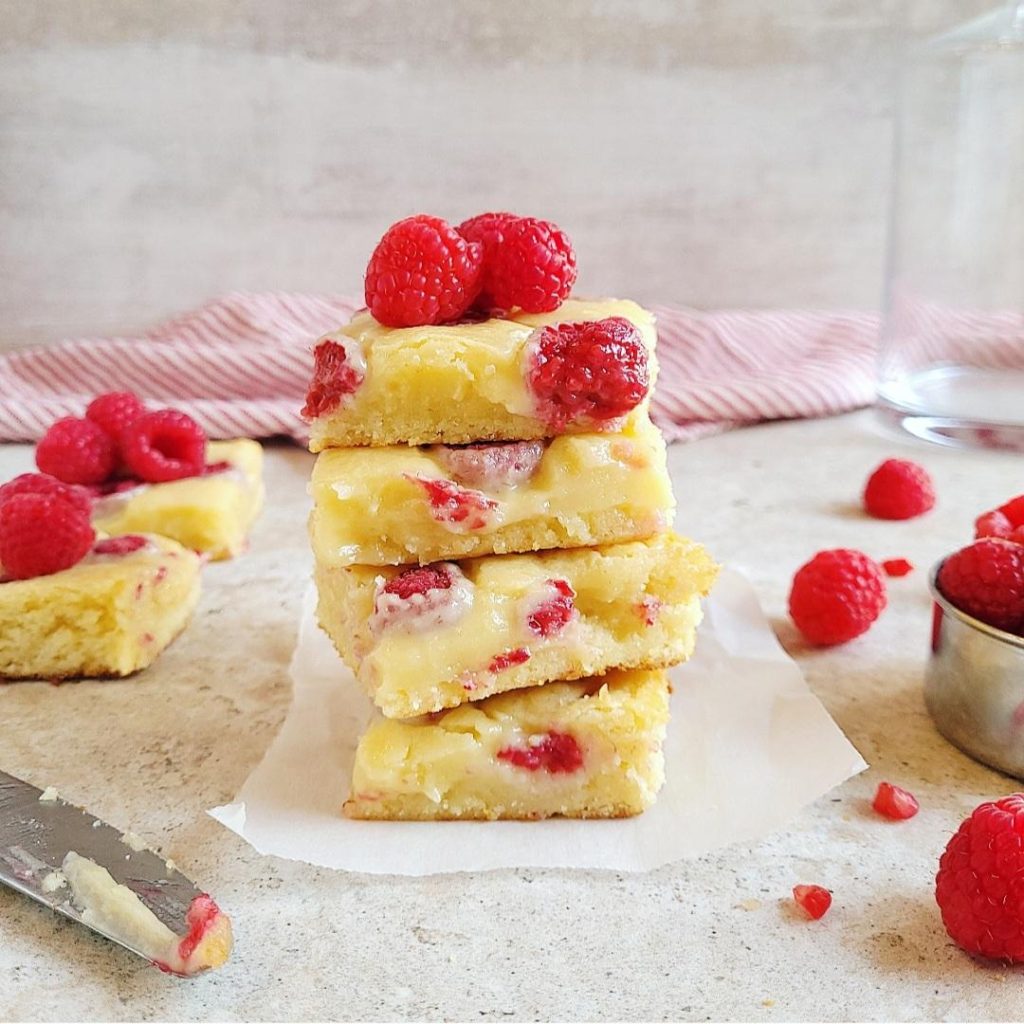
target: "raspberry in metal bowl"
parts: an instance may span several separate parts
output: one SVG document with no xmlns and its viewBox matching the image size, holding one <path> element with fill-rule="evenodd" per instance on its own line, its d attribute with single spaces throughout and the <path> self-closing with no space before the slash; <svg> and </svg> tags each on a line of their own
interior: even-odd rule
<svg viewBox="0 0 1024 1024">
<path fill-rule="evenodd" d="M 931 649 L 925 675 L 925 698 L 928 709 L 940 732 L 951 742 L 976 760 L 1018 778 L 1024 778 L 1024 637 L 985 623 L 954 606 L 940 590 L 937 580 L 942 565 L 941 561 L 930 573 L 930 586 L 934 601 Z"/>
</svg>

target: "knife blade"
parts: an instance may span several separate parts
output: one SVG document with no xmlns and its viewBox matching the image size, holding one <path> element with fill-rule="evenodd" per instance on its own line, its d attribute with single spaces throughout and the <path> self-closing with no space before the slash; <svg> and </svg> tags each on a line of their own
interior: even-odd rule
<svg viewBox="0 0 1024 1024">
<path fill-rule="evenodd" d="M 67 855 L 73 852 L 105 868 L 116 882 L 127 887 L 175 936 L 187 933 L 186 915 L 193 902 L 204 895 L 198 887 L 175 867 L 150 849 L 136 849 L 135 837 L 122 832 L 83 809 L 50 794 L 10 774 L 0 771 L 0 882 L 87 927 L 150 961 L 154 958 L 129 936 L 115 933 L 92 920 L 83 920 L 84 909 L 75 902 L 70 887 L 62 882 L 61 868 Z"/>
</svg>

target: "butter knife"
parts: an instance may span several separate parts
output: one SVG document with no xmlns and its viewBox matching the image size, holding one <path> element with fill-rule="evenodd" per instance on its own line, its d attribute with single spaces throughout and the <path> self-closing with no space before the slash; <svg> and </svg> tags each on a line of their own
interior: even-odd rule
<svg viewBox="0 0 1024 1024">
<path fill-rule="evenodd" d="M 186 976 L 225 963 L 232 948 L 230 922 L 213 901 L 171 863 L 145 847 L 132 833 L 123 833 L 84 810 L 61 799 L 54 789 L 44 791 L 0 770 L 0 882 L 67 917 L 77 921 L 171 973 Z"/>
</svg>

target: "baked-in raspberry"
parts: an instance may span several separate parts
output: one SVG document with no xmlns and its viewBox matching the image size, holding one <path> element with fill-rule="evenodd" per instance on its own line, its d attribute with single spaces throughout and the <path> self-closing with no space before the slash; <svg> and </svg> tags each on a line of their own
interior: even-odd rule
<svg viewBox="0 0 1024 1024">
<path fill-rule="evenodd" d="M 528 649 L 524 648 L 517 648 L 500 653 L 492 658 L 488 666 L 488 671 L 492 673 L 496 673 L 516 665 L 522 664 L 529 660 L 531 655 Z"/>
<path fill-rule="evenodd" d="M 119 536 L 106 538 L 97 542 L 92 549 L 94 553 L 100 555 L 124 555 L 132 553 L 145 547 L 147 543 L 146 538 L 139 535 L 128 534 Z"/>
<path fill-rule="evenodd" d="M 536 635 L 545 638 L 563 630 L 576 615 L 575 592 L 567 580 L 560 579 L 546 580 L 544 593 L 539 598 L 534 598 L 526 617 L 527 627 Z"/>
<path fill-rule="evenodd" d="M 370 312 L 379 323 L 392 328 L 445 323 L 463 315 L 480 292 L 482 265 L 482 246 L 466 240 L 450 225 L 442 219 L 426 215 L 419 215 L 399 221 L 387 230 L 372 254 L 365 275 L 365 300 Z"/>
<path fill-rule="evenodd" d="M 817 645 L 832 645 L 846 642 L 864 633 L 880 615 L 887 602 L 885 582 L 877 564 L 863 553 L 852 549 L 833 549 L 820 552 L 798 570 L 794 577 L 789 597 L 789 612 L 795 624 L 807 640 Z"/>
<path fill-rule="evenodd" d="M 0 505 L 0 564 L 8 577 L 21 580 L 52 574 L 75 566 L 91 549 L 95 536 L 88 514 L 73 502 L 58 494 L 20 493 L 10 497 Z"/>
<path fill-rule="evenodd" d="M 433 450 L 435 457 L 460 483 L 494 490 L 514 487 L 529 480 L 537 472 L 545 450 L 545 441 L 492 442 L 477 442 L 460 446 L 437 445 Z"/>
<path fill-rule="evenodd" d="M 531 737 L 526 747 L 504 747 L 497 752 L 497 758 L 518 767 L 533 771 L 543 770 L 550 774 L 572 773 L 581 768 L 584 762 L 583 752 L 577 740 L 571 734 L 551 731 L 541 735 Z"/>
<path fill-rule="evenodd" d="M 90 420 L 68 417 L 53 423 L 36 447 L 35 457 L 37 466 L 41 471 L 69 484 L 96 484 L 102 482 L 114 472 L 117 460 L 116 446 L 104 430 Z"/>
<path fill-rule="evenodd" d="M 645 595 L 638 603 L 636 607 L 639 614 L 647 626 L 653 626 L 656 622 L 663 606 L 660 599 L 652 595 Z"/>
<path fill-rule="evenodd" d="M 603 421 L 625 415 L 642 401 L 650 387 L 648 353 L 639 330 L 627 318 L 613 317 L 598 321 L 545 326 L 535 331 L 528 348 L 526 376 L 528 386 L 536 399 L 540 416 L 556 430 L 573 421 L 588 419 Z"/>
<path fill-rule="evenodd" d="M 1013 631 L 1024 626 L 1024 547 L 1008 540 L 986 538 L 975 542 L 947 557 L 940 567 L 936 579 L 939 590 L 955 607 L 981 621 L 1000 629 Z"/>
<path fill-rule="evenodd" d="M 904 558 L 884 560 L 881 564 L 883 570 L 888 577 L 901 578 L 911 573 L 914 568 L 913 564 L 908 560 Z"/>
<path fill-rule="evenodd" d="M 1007 516 L 999 510 L 994 510 L 983 514 L 975 520 L 975 540 L 989 537 L 1008 539 L 1014 531 L 1014 527 Z"/>
<path fill-rule="evenodd" d="M 460 532 L 483 529 L 490 523 L 498 506 L 497 502 L 478 491 L 465 489 L 448 480 L 423 478 L 406 474 L 407 478 L 422 487 L 426 494 L 433 519 L 455 532 Z"/>
<path fill-rule="evenodd" d="M 880 815 L 895 820 L 906 820 L 916 815 L 920 808 L 917 800 L 909 791 L 884 781 L 878 785 L 872 804 L 873 809 Z"/>
<path fill-rule="evenodd" d="M 936 879 L 935 895 L 946 930 L 955 943 L 969 953 L 1012 963 L 1024 962 L 1024 794 L 1016 793 L 996 801 L 983 803 L 962 823 L 942 854 Z"/>
<path fill-rule="evenodd" d="M 86 410 L 86 418 L 100 426 L 114 441 L 118 442 L 124 427 L 146 412 L 144 404 L 138 396 L 131 392 L 111 392 L 99 396 L 90 403 Z"/>
<path fill-rule="evenodd" d="M 371 629 L 378 633 L 386 629 L 400 629 L 410 631 L 420 631 L 451 625 L 459 620 L 473 603 L 473 585 L 456 564 L 449 562 L 439 562 L 432 565 L 409 567 L 388 580 L 381 579 L 375 593 L 374 610 L 370 620 Z"/>
<path fill-rule="evenodd" d="M 559 227 L 551 222 L 529 217 L 517 217 L 507 214 L 484 214 L 461 225 L 459 230 L 468 238 L 481 244 L 483 251 L 482 298 L 490 310 L 520 309 L 528 313 L 550 312 L 558 308 L 569 295 L 577 276 L 576 257 L 570 239 Z"/>
<path fill-rule="evenodd" d="M 204 431 L 193 419 L 183 412 L 168 409 L 143 414 L 124 428 L 121 439 L 122 455 L 130 471 L 142 480 L 152 483 L 171 481 L 201 474 L 205 465 L 206 439 Z"/>
<path fill-rule="evenodd" d="M 74 505 L 87 515 L 91 515 L 92 499 L 89 490 L 85 487 L 64 483 L 49 475 L 37 473 L 24 473 L 0 486 L 0 504 L 18 494 L 39 494 L 60 496 Z"/>
<path fill-rule="evenodd" d="M 873 517 L 892 520 L 904 520 L 917 517 L 932 509 L 935 503 L 935 492 L 930 476 L 922 466 L 908 460 L 887 459 L 870 475 L 865 488 L 863 498 L 866 511 Z"/>
<path fill-rule="evenodd" d="M 340 406 L 344 399 L 355 392 L 363 382 L 366 370 L 365 359 L 356 341 L 341 342 L 328 338 L 317 345 L 314 352 L 314 371 L 301 415 L 308 420 L 331 413 Z"/>
<path fill-rule="evenodd" d="M 814 920 L 820 919 L 830 908 L 832 900 L 831 892 L 820 885 L 813 885 L 800 884 L 793 887 L 793 897 L 795 901 L 809 917 Z"/>
</svg>

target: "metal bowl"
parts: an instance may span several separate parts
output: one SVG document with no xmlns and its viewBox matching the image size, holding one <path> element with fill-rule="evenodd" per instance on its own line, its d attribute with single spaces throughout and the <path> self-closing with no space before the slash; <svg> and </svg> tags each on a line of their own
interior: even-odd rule
<svg viewBox="0 0 1024 1024">
<path fill-rule="evenodd" d="M 931 652 L 925 675 L 925 698 L 928 709 L 939 730 L 948 740 L 975 759 L 1018 778 L 1024 778 L 1024 638 L 990 626 L 955 608 L 939 592 L 936 581 L 941 562 L 932 569 L 929 582 L 934 601 Z"/>
</svg>

